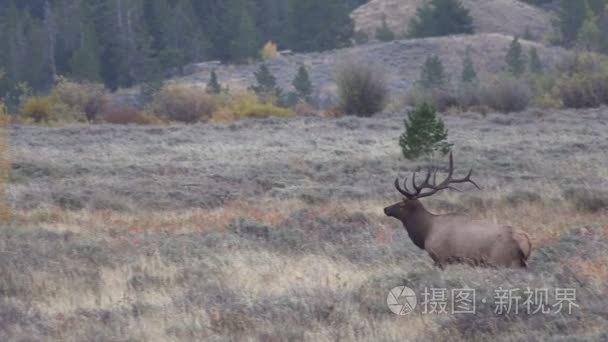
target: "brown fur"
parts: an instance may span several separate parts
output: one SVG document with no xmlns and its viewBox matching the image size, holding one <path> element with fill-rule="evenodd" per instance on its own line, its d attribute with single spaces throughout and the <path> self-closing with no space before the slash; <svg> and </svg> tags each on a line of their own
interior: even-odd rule
<svg viewBox="0 0 608 342">
<path fill-rule="evenodd" d="M 476 266 L 513 267 L 526 267 L 531 250 L 530 240 L 526 233 L 508 226 L 501 226 L 490 222 L 471 219 L 465 216 L 455 214 L 443 215 L 434 215 L 427 211 L 418 199 L 406 199 L 401 202 L 395 204 L 384 209 L 386 215 L 399 219 L 403 224 L 413 242 L 420 248 L 426 250 L 438 266 L 442 268 L 447 264 L 456 263 L 465 263 Z"/>
</svg>

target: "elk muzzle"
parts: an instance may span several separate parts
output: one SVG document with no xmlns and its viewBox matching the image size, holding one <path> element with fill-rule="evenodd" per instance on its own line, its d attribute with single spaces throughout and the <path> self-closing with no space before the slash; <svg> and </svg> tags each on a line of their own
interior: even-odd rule
<svg viewBox="0 0 608 342">
<path fill-rule="evenodd" d="M 398 207 L 400 203 L 398 203 L 384 208 L 384 212 L 386 216 L 393 217 L 395 217 L 396 212 L 397 214 Z"/>
</svg>

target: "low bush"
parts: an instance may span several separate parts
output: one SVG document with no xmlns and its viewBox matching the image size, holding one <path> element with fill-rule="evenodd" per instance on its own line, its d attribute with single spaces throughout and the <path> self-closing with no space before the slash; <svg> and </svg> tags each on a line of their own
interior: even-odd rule
<svg viewBox="0 0 608 342">
<path fill-rule="evenodd" d="M 218 109 L 218 102 L 216 96 L 208 94 L 204 88 L 179 84 L 170 84 L 163 87 L 154 97 L 150 107 L 150 111 L 157 116 L 169 121 L 188 123 L 203 122 L 207 122 Z"/>
<path fill-rule="evenodd" d="M 456 90 L 452 88 L 446 88 L 424 89 L 417 87 L 412 90 L 404 97 L 403 105 L 416 107 L 425 103 L 432 104 L 434 108 L 441 112 L 445 112 L 453 108 L 464 111 L 474 108 L 488 108 L 505 113 L 522 111 L 527 108 L 532 99 L 532 89 L 525 80 L 517 79 L 509 77 L 500 77 L 488 83 L 480 84 L 474 83 L 461 85 L 461 87 Z"/>
<path fill-rule="evenodd" d="M 54 99 L 49 96 L 31 96 L 22 104 L 21 113 L 24 117 L 34 120 L 34 122 L 39 123 L 43 121 L 48 123 L 51 118 L 54 107 Z"/>
<path fill-rule="evenodd" d="M 68 107 L 79 116 L 84 115 L 88 121 L 95 121 L 100 113 L 104 112 L 110 101 L 108 92 L 103 84 L 87 82 L 76 82 L 60 77 L 51 91 L 51 96 Z"/>
<path fill-rule="evenodd" d="M 293 116 L 293 112 L 289 109 L 281 108 L 269 103 L 263 103 L 259 102 L 258 97 L 254 94 L 247 92 L 233 95 L 229 95 L 218 97 L 218 108 L 213 114 L 211 120 L 213 122 L 229 122 L 247 118 L 287 117 Z"/>
<path fill-rule="evenodd" d="M 297 103 L 296 103 L 293 109 L 296 115 L 301 116 L 319 116 L 321 115 L 320 111 L 316 109 L 311 105 L 308 103 L 301 101 Z"/>
<path fill-rule="evenodd" d="M 570 78 L 563 78 L 558 81 L 556 87 L 564 107 L 569 108 L 583 108 L 598 107 L 604 104 L 608 104 L 608 74 L 602 75 L 587 75 L 579 74 Z"/>
<path fill-rule="evenodd" d="M 348 115 L 354 115 L 368 117 L 383 110 L 386 104 L 388 98 L 389 92 L 386 79 L 383 73 L 379 70 L 368 65 L 348 62 L 338 67 L 336 75 L 336 79 L 341 110 Z"/>
<path fill-rule="evenodd" d="M 34 123 L 41 123 L 43 122 L 47 124 L 54 123 L 60 123 L 83 122 L 86 120 L 84 114 L 76 109 L 71 107 L 64 103 L 55 96 L 50 95 L 48 96 L 31 96 L 25 99 L 21 106 L 20 112 L 21 116 L 27 120 L 33 120 Z"/>
<path fill-rule="evenodd" d="M 537 95 L 535 101 L 539 106 L 552 108 L 564 107 L 569 108 L 584 108 L 597 107 L 608 104 L 608 57 L 592 53 L 581 53 L 565 59 L 557 68 L 555 71 L 547 76 L 539 76 L 532 78 L 535 91 Z"/>
<path fill-rule="evenodd" d="M 508 77 L 496 79 L 488 85 L 482 88 L 482 103 L 494 109 L 504 113 L 515 112 L 520 112 L 526 109 L 530 103 L 532 98 L 532 90 L 528 83 L 519 79 Z"/>
<path fill-rule="evenodd" d="M 365 44 L 369 42 L 369 37 L 367 33 L 363 31 L 359 30 L 358 30 L 354 32 L 353 37 L 355 44 L 360 45 L 361 45 Z"/>
<path fill-rule="evenodd" d="M 445 112 L 451 107 L 460 107 L 458 95 L 452 90 L 442 89 L 438 88 L 434 89 L 424 89 L 416 87 L 416 88 L 407 93 L 403 100 L 403 104 L 407 106 L 416 107 L 426 104 L 432 104 L 435 109 L 441 112 Z"/>
<path fill-rule="evenodd" d="M 265 60 L 275 59 L 276 58 L 280 57 L 278 50 L 277 44 L 271 41 L 268 41 L 264 46 L 260 52 L 261 57 Z"/>
<path fill-rule="evenodd" d="M 138 125 L 155 125 L 163 123 L 159 118 L 149 113 L 132 108 L 113 108 L 106 111 L 100 116 L 104 123 L 123 125 L 133 124 Z"/>
<path fill-rule="evenodd" d="M 0 127 L 2 127 L 10 123 L 10 117 L 8 111 L 6 107 L 2 101 L 0 101 Z"/>
<path fill-rule="evenodd" d="M 109 103 L 109 96 L 107 91 L 102 84 L 84 82 L 82 83 L 71 81 L 65 78 L 61 77 L 55 83 L 48 96 L 30 96 L 24 97 L 21 101 L 20 107 L 21 115 L 27 119 L 39 123 L 43 122 L 48 123 L 53 122 L 62 123 L 92 121 L 96 120 L 98 115 L 105 110 Z"/>
<path fill-rule="evenodd" d="M 602 211 L 608 211 L 608 192 L 592 189 L 570 188 L 563 191 L 563 197 L 567 200 L 574 204 L 574 205 L 578 210 L 590 212 L 594 213 Z"/>
</svg>

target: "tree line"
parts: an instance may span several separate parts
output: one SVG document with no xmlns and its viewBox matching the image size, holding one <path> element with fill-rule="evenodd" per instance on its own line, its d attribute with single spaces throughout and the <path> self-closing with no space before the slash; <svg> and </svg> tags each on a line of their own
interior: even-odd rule
<svg viewBox="0 0 608 342">
<path fill-rule="evenodd" d="M 344 47 L 350 44 L 353 33 L 353 24 L 349 16 L 350 12 L 366 0 L 0 0 L 0 68 L 4 76 L 0 81 L 0 97 L 15 93 L 15 85 L 23 83 L 37 91 L 50 89 L 56 75 L 64 75 L 76 80 L 103 82 L 108 88 L 113 89 L 161 79 L 188 63 L 207 60 L 219 60 L 225 62 L 242 62 L 257 56 L 265 42 L 274 41 L 280 48 L 304 52 Z"/>
</svg>

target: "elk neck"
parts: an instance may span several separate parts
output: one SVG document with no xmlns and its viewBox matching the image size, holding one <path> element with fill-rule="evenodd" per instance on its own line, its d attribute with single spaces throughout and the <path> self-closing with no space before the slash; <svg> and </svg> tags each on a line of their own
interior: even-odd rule
<svg viewBox="0 0 608 342">
<path fill-rule="evenodd" d="M 419 200 L 410 200 L 410 209 L 406 216 L 400 219 L 415 245 L 424 250 L 426 240 L 429 235 L 432 228 L 432 223 L 433 215 L 427 211 Z"/>
</svg>

